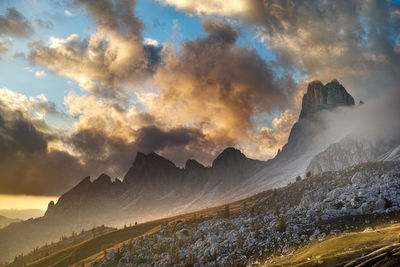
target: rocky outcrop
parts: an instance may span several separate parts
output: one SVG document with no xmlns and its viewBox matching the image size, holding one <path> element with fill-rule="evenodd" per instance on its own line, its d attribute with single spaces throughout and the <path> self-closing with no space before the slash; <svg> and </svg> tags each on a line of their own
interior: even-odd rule
<svg viewBox="0 0 400 267">
<path fill-rule="evenodd" d="M 238 150 L 233 148 L 227 148 L 214 160 L 211 167 L 206 167 L 194 160 L 188 160 L 184 168 L 177 167 L 174 163 L 153 152 L 146 154 L 138 152 L 136 158 L 121 183 L 117 178 L 113 183 L 107 174 L 101 175 L 91 183 L 90 177 L 86 177 L 77 185 L 68 192 L 61 196 L 57 203 L 49 206 L 44 218 L 58 218 L 63 217 L 74 218 L 77 223 L 81 222 L 100 223 L 106 221 L 109 225 L 111 217 L 120 220 L 141 216 L 149 219 L 152 214 L 170 215 L 174 208 L 181 206 L 186 209 L 195 204 L 199 206 L 207 201 L 218 203 L 221 194 L 243 182 L 263 166 L 265 162 L 250 159 Z"/>
<path fill-rule="evenodd" d="M 127 246 L 109 251 L 93 265 L 102 267 L 114 265 L 123 266 L 135 266 L 144 263 L 156 266 L 182 265 L 207 266 L 256 266 L 273 264 L 270 257 L 265 263 L 265 256 L 290 254 L 303 245 L 310 244 L 309 242 L 321 242 L 337 234 L 346 233 L 361 226 L 372 226 L 398 218 L 400 210 L 399 174 L 400 164 L 392 162 L 381 162 L 372 164 L 364 164 L 336 172 L 329 172 L 309 177 L 275 190 L 271 190 L 242 201 L 239 209 L 231 209 L 228 217 L 221 209 L 216 214 L 201 218 L 197 217 L 164 225 L 158 230 Z M 355 266 L 370 259 L 376 259 L 362 266 L 375 266 L 377 256 L 382 260 L 392 252 L 393 256 L 399 257 L 399 243 L 394 246 L 386 247 L 347 266 Z M 310 258 L 296 263 L 313 266 L 328 263 L 319 262 L 319 257 L 314 255 L 312 262 Z M 158 240 L 155 247 L 154 240 Z"/>
<path fill-rule="evenodd" d="M 306 93 L 303 97 L 302 104 L 302 109 L 298 121 L 293 126 L 290 133 L 287 144 L 283 147 L 281 151 L 274 160 L 285 161 L 295 158 L 307 152 L 307 150 L 312 150 L 313 148 L 314 137 L 322 132 L 326 126 L 326 122 L 322 120 L 317 116 L 321 110 L 330 110 L 342 106 L 354 106 L 354 99 L 336 79 L 333 80 L 325 85 L 320 81 L 314 81 L 309 84 Z"/>
<path fill-rule="evenodd" d="M 311 82 L 308 86 L 307 93 L 303 96 L 302 107 L 300 118 L 306 118 L 312 115 L 321 110 L 326 109 L 332 109 L 341 106 L 353 106 L 355 103 L 353 98 L 339 82 L 335 78 L 329 83 L 323 85 L 321 81 L 315 81 Z"/>
<path fill-rule="evenodd" d="M 16 219 L 8 218 L 4 216 L 1 216 L 0 214 L 0 228 L 2 228 L 10 224 L 15 222 L 19 222 L 20 220 L 21 219 Z"/>
<path fill-rule="evenodd" d="M 348 167 L 366 162 L 385 160 L 385 155 L 387 154 L 399 145 L 399 141 L 393 140 L 370 140 L 351 135 L 338 142 L 330 145 L 327 149 L 316 155 L 310 162 L 306 170 L 314 174 L 321 173 L 327 171 L 333 171 L 342 170 Z M 389 160 L 395 160 L 395 157 L 389 157 Z"/>
</svg>

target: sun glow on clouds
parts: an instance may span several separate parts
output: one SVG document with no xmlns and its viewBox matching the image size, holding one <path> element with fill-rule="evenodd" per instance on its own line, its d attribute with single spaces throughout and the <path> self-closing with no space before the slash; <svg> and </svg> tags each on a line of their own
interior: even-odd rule
<svg viewBox="0 0 400 267">
<path fill-rule="evenodd" d="M 46 210 L 49 202 L 52 201 L 56 202 L 58 198 L 58 196 L 42 196 L 20 195 L 8 195 L 0 194 L 0 210 L 3 209 L 37 209 Z"/>
<path fill-rule="evenodd" d="M 199 16 L 204 28 L 187 38 L 188 30 L 178 16 L 171 16 L 151 25 L 143 25 L 143 14 L 137 14 L 136 1 L 99 1 L 76 0 L 74 6 L 62 6 L 58 13 L 74 18 L 64 19 L 68 23 L 89 16 L 93 24 L 84 31 L 51 32 L 40 39 L 29 43 L 30 52 L 23 51 L 34 66 L 27 68 L 31 79 L 47 77 L 38 81 L 45 83 L 56 75 L 68 79 L 68 86 L 75 87 L 61 93 L 64 100 L 61 113 L 43 95 L 29 98 L 6 89 L 0 90 L 0 110 L 7 123 L 5 130 L 8 139 L 12 139 L 12 130 L 22 122 L 30 135 L 44 142 L 38 153 L 44 160 L 40 164 L 46 171 L 55 173 L 58 168 L 64 170 L 65 156 L 77 171 L 68 176 L 75 176 L 57 191 L 54 186 L 42 194 L 56 194 L 83 176 L 116 170 L 109 175 L 121 176 L 130 165 L 137 151 L 149 152 L 153 150 L 180 164 L 190 157 L 207 164 L 226 146 L 237 146 L 248 156 L 260 159 L 270 159 L 285 143 L 292 125 L 297 119 L 305 84 L 312 79 L 330 80 L 335 76 L 349 88 L 361 92 L 370 79 L 383 75 L 379 80 L 389 81 L 398 74 L 399 41 L 393 46 L 389 39 L 399 37 L 399 9 L 385 1 L 346 1 L 342 2 L 312 1 L 288 1 L 156 0 L 157 8 L 173 9 L 165 5 L 174 6 L 182 16 Z M 18 24 L 3 23 L 8 34 L 16 39 L 32 35 L 36 29 L 16 9 L 9 9 L 0 19 L 7 22 L 11 19 Z M 274 56 L 267 60 L 255 48 L 242 45 L 242 23 L 258 34 L 250 37 L 261 41 Z M 165 27 L 169 18 L 175 33 L 166 40 L 143 31 L 148 27 Z M 49 115 L 59 118 L 72 117 L 67 126 L 58 128 L 47 119 Z M 10 50 L 15 43 L 0 41 L 0 56 Z M 23 161 L 28 161 L 32 169 L 39 164 L 33 160 L 39 157 L 24 156 Z M 41 177 L 48 183 L 52 182 L 51 175 L 36 174 Z M 49 160 L 58 164 L 56 169 L 47 170 Z M 383 22 L 372 26 L 365 22 L 374 20 Z M 17 177 L 19 169 L 15 167 L 10 172 Z M 1 40 L 10 38 L 0 32 Z M 347 81 L 355 81 L 353 86 L 347 86 Z M 14 180 L 10 173 L 8 181 Z"/>
<path fill-rule="evenodd" d="M 217 14 L 224 15 L 238 15 L 243 14 L 250 11 L 250 5 L 248 0 L 237 0 L 233 1 L 219 0 L 197 1 L 198 0 L 158 0 L 159 2 L 170 5 L 173 5 L 180 9 L 184 10 L 188 12 L 193 12 L 197 13 L 201 15 Z"/>
</svg>

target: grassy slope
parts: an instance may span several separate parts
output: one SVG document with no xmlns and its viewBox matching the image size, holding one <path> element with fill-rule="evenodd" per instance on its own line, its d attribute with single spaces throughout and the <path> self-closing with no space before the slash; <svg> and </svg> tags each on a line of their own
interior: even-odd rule
<svg viewBox="0 0 400 267">
<path fill-rule="evenodd" d="M 299 249 L 292 255 L 274 258 L 274 261 L 264 264 L 268 266 L 333 266 L 350 260 L 374 250 L 385 245 L 398 241 L 400 229 L 400 223 L 396 224 L 382 224 L 373 231 L 365 232 L 354 232 L 345 234 L 341 234 L 329 237 L 321 243 L 313 242 Z M 70 265 L 79 266 L 86 266 L 93 261 L 101 259 L 104 255 L 103 251 L 113 249 L 119 247 L 126 241 L 148 234 L 158 228 L 162 223 L 170 223 L 174 221 L 192 219 L 195 215 L 197 218 L 216 214 L 224 209 L 225 204 L 217 207 L 209 208 L 199 211 L 148 222 L 124 229 L 117 230 L 94 238 L 57 252 L 30 264 L 29 266 L 66 266 Z M 263 193 L 256 196 L 229 204 L 231 212 L 238 211 L 241 203 L 246 202 L 250 207 L 261 196 L 269 196 Z"/>
<path fill-rule="evenodd" d="M 52 254 L 28 265 L 37 267 L 42 266 L 67 266 L 74 263 L 86 258 L 92 255 L 102 251 L 107 248 L 111 247 L 123 241 L 131 239 L 141 235 L 156 227 L 162 223 L 162 221 L 158 220 L 118 230 L 104 234 L 78 244 L 72 246 Z"/>
<path fill-rule="evenodd" d="M 90 264 L 101 259 L 104 255 L 104 251 L 102 251 L 88 257 L 81 260 L 75 263 L 74 262 L 74 266 L 79 266 L 79 267 L 83 266 L 87 267 L 91 265 Z M 161 227 L 159 226 L 154 228 L 142 234 L 132 238 L 131 240 L 133 240 L 142 236 L 145 236 L 153 233 L 159 230 L 160 230 Z M 104 250 L 107 251 L 114 250 L 123 246 L 123 244 L 126 244 L 127 240 L 124 240 L 124 241 L 106 249 Z"/>
<path fill-rule="evenodd" d="M 13 219 L 0 215 L 0 228 L 1 228 L 5 227 L 11 223 L 16 222 L 22 221 L 19 219 Z"/>
<path fill-rule="evenodd" d="M 225 205 L 209 208 L 195 212 L 188 213 L 158 220 L 147 222 L 123 229 L 121 229 L 98 236 L 91 239 L 64 249 L 56 252 L 29 264 L 27 266 L 37 267 L 46 266 L 62 267 L 72 265 L 79 266 L 86 265 L 94 260 L 100 259 L 104 254 L 104 250 L 109 250 L 121 246 L 124 242 L 147 234 L 164 223 L 170 223 L 174 221 L 191 219 L 195 216 L 197 217 L 215 215 L 220 211 L 224 210 Z M 234 202 L 229 205 L 231 212 L 238 211 L 241 203 L 245 201 L 251 205 L 252 201 L 255 197 L 251 197 L 251 198 Z"/>
<path fill-rule="evenodd" d="M 343 263 L 383 246 L 399 241 L 400 223 L 391 225 L 384 225 L 375 229 L 374 231 L 362 232 L 355 232 L 333 236 L 319 243 L 314 242 L 298 250 L 292 255 L 275 258 L 273 262 L 267 263 L 264 265 L 269 266 L 334 266 L 343 264 Z"/>
</svg>

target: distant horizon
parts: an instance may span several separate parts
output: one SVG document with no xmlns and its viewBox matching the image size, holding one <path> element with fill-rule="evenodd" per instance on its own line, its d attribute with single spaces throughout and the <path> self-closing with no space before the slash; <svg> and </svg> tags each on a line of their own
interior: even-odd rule
<svg viewBox="0 0 400 267">
<path fill-rule="evenodd" d="M 24 210 L 37 209 L 42 211 L 46 211 L 49 202 L 52 201 L 57 202 L 59 196 L 48 196 L 22 195 L 4 194 L 0 194 L 0 210 L 17 210 L 19 211 Z"/>
</svg>

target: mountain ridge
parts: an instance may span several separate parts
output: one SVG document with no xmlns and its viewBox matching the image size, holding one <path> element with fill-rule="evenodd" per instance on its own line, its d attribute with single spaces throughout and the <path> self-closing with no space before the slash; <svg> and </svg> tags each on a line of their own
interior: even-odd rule
<svg viewBox="0 0 400 267">
<path fill-rule="evenodd" d="M 153 152 L 146 154 L 139 152 L 122 181 L 116 179 L 113 183 L 108 175 L 102 174 L 92 182 L 89 177 L 85 177 L 81 182 L 60 197 L 56 204 L 51 203 L 45 215 L 41 218 L 15 224 L 0 231 L 0 240 L 10 232 L 15 232 L 16 227 L 22 229 L 20 238 L 25 239 L 29 234 L 30 248 L 41 244 L 37 242 L 45 234 L 47 242 L 55 238 L 56 233 L 75 231 L 95 225 L 107 224 L 111 226 L 127 224 L 136 221 L 144 221 L 222 204 L 248 197 L 269 189 L 283 186 L 293 181 L 297 175 L 303 176 L 311 160 L 335 141 L 324 137 L 318 143 L 316 140 L 326 128 L 326 123 L 319 115 L 321 111 L 329 111 L 338 107 L 354 107 L 354 99 L 336 79 L 325 85 L 320 82 L 314 82 L 309 85 L 306 94 L 303 98 L 304 106 L 297 122 L 293 125 L 287 143 L 274 158 L 266 162 L 247 158 L 241 151 L 231 147 L 223 150 L 214 160 L 211 166 L 204 166 L 193 159 L 188 159 L 184 168 L 177 167 L 174 163 Z M 9 241 L 0 242 L 0 251 L 9 249 L 5 243 L 18 239 L 13 235 Z M 27 229 L 39 229 L 38 233 Z"/>
</svg>

